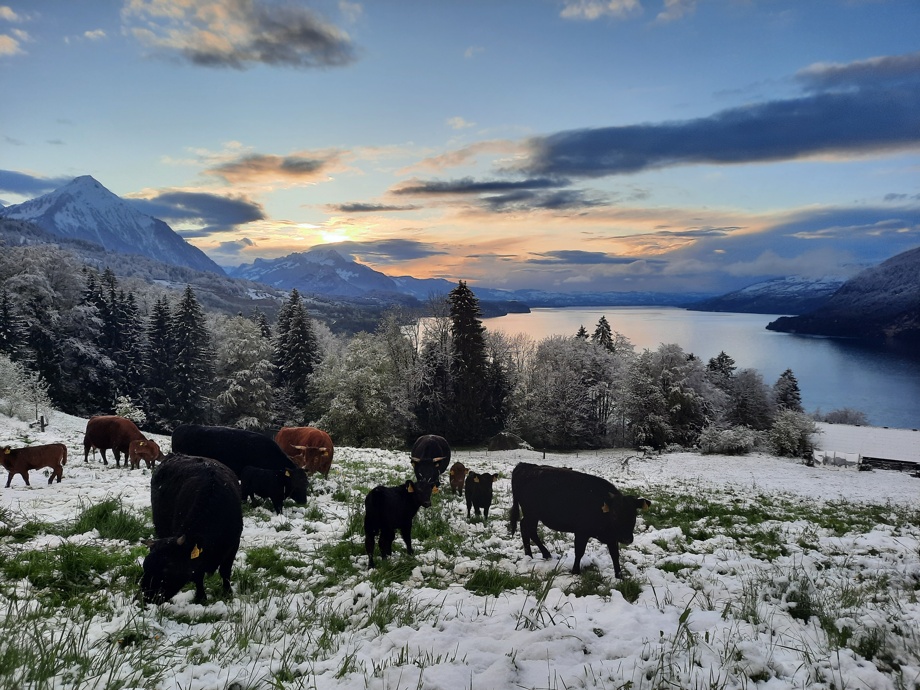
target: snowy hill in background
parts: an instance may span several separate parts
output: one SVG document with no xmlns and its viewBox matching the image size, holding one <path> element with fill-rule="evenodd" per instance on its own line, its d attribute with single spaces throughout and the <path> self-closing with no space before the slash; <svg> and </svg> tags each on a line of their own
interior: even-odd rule
<svg viewBox="0 0 920 690">
<path fill-rule="evenodd" d="M 791 276 L 757 283 L 727 294 L 687 305 L 688 309 L 702 311 L 775 314 L 801 314 L 822 306 L 844 284 L 845 279 L 841 277 L 826 277 L 818 279 L 812 279 L 796 276 Z"/>
<path fill-rule="evenodd" d="M 224 271 L 200 250 L 189 244 L 163 221 L 138 211 L 129 203 L 111 192 L 89 175 L 76 178 L 59 189 L 23 203 L 0 209 L 0 217 L 32 222 L 53 235 L 96 243 L 106 250 L 129 254 L 139 254 L 166 263 L 220 274 Z"/>
</svg>

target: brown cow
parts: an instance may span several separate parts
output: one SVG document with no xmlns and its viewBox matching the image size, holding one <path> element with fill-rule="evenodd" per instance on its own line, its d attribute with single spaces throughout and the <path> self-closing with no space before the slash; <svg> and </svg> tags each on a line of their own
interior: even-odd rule
<svg viewBox="0 0 920 690">
<path fill-rule="evenodd" d="M 20 474 L 23 478 L 26 485 L 30 486 L 28 474 L 30 470 L 46 467 L 53 469 L 48 481 L 49 486 L 56 477 L 59 484 L 60 483 L 67 458 L 67 450 L 65 445 L 58 443 L 42 445 L 20 448 L 13 448 L 7 445 L 0 450 L 0 457 L 9 474 L 5 488 L 9 488 L 14 474 Z"/>
<path fill-rule="evenodd" d="M 140 466 L 140 462 L 143 458 L 148 469 L 152 469 L 156 461 L 162 458 L 163 455 L 158 445 L 154 440 L 132 440 L 129 445 L 128 455 L 131 469 L 138 469 Z"/>
<path fill-rule="evenodd" d="M 330 436 L 324 431 L 311 427 L 282 427 L 275 436 L 275 441 L 294 463 L 305 470 L 308 474 L 317 473 L 322 473 L 324 477 L 328 477 L 334 452 L 334 447 Z"/>
<path fill-rule="evenodd" d="M 91 448 L 99 448 L 103 459 L 103 463 L 107 466 L 106 449 L 112 449 L 116 460 L 116 465 L 120 467 L 121 454 L 125 454 L 125 468 L 129 467 L 130 442 L 136 440 L 147 440 L 134 423 L 129 419 L 114 415 L 98 415 L 92 417 L 88 420 L 84 439 L 84 462 L 88 462 L 88 455 Z"/>
<path fill-rule="evenodd" d="M 462 495 L 463 493 L 467 473 L 467 469 L 463 463 L 459 461 L 455 461 L 449 470 L 449 482 L 452 493 L 456 495 Z"/>
</svg>

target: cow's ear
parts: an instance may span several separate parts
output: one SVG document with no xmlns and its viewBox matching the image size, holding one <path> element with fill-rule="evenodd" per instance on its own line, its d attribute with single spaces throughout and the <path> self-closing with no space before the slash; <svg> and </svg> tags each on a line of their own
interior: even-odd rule
<svg viewBox="0 0 920 690">
<path fill-rule="evenodd" d="M 143 539 L 145 540 L 141 540 L 141 543 L 151 549 L 156 542 L 156 540 L 152 539 Z"/>
<path fill-rule="evenodd" d="M 640 507 L 643 511 L 647 510 L 651 507 L 651 503 L 648 499 L 641 498 L 640 501 Z"/>
</svg>

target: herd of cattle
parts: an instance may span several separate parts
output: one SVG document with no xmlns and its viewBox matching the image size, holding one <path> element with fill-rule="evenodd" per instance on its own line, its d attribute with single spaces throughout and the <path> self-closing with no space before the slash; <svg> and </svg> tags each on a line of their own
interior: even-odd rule
<svg viewBox="0 0 920 690">
<path fill-rule="evenodd" d="M 219 571 L 225 592 L 231 592 L 230 573 L 239 548 L 243 526 L 242 501 L 267 498 L 279 515 L 287 497 L 299 504 L 306 504 L 310 474 L 329 474 L 334 451 L 330 435 L 311 427 L 283 427 L 273 439 L 255 432 L 226 427 L 181 424 L 172 433 L 172 452 L 164 457 L 156 442 L 145 437 L 131 420 L 111 414 L 89 419 L 84 438 L 84 463 L 97 448 L 107 466 L 106 450 L 112 450 L 117 465 L 138 469 L 142 460 L 151 470 L 151 504 L 156 538 L 145 542 L 150 551 L 143 564 L 141 592 L 146 603 L 163 603 L 189 583 L 195 583 L 195 602 L 205 602 L 204 576 Z M 539 522 L 556 531 L 575 533 L 575 559 L 572 573 L 578 574 L 588 540 L 593 537 L 608 546 L 617 578 L 622 578 L 618 543 L 631 544 L 638 513 L 652 505 L 646 498 L 624 495 L 611 483 L 598 477 L 569 469 L 520 462 L 512 472 L 511 534 L 519 523 L 525 555 L 532 557 L 531 540 L 547 560 L 551 555 L 536 530 Z M 411 541 L 412 524 L 419 509 L 431 507 L 431 495 L 439 491 L 441 475 L 448 470 L 450 491 L 465 496 L 468 519 L 473 511 L 487 521 L 497 474 L 471 472 L 459 461 L 450 466 L 451 448 L 443 436 L 423 435 L 415 442 L 410 456 L 415 478 L 397 486 L 377 486 L 365 496 L 364 534 L 369 568 L 374 568 L 375 541 L 384 560 L 391 555 L 396 530 L 400 531 L 408 554 L 414 553 Z M 60 482 L 67 459 L 66 445 L 58 443 L 20 448 L 0 447 L 0 457 L 9 474 L 6 487 L 18 473 L 29 486 L 28 471 L 46 467 L 52 470 L 48 483 Z"/>
</svg>

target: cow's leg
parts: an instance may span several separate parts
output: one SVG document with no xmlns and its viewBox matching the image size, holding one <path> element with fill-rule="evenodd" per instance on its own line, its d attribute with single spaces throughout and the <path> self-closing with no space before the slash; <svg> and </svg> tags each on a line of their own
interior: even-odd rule
<svg viewBox="0 0 920 690">
<path fill-rule="evenodd" d="M 365 534 L 365 550 L 368 556 L 368 568 L 374 568 L 375 566 L 373 556 L 375 536 L 375 532 L 366 519 L 365 520 L 364 528 Z"/>
<path fill-rule="evenodd" d="M 117 448 L 113 448 L 112 451 L 115 457 L 116 463 L 116 467 L 121 467 L 121 451 Z M 126 467 L 127 465 L 127 458 L 126 460 Z"/>
<path fill-rule="evenodd" d="M 470 518 L 471 514 L 472 506 L 472 502 L 468 494 L 466 498 L 467 513 L 468 519 Z"/>
<path fill-rule="evenodd" d="M 88 456 L 91 445 L 84 444 L 84 462 L 88 462 Z"/>
<path fill-rule="evenodd" d="M 381 528 L 379 544 L 380 544 L 381 555 L 383 559 L 387 559 L 392 553 L 392 548 L 395 537 L 395 528 L 387 526 Z"/>
<path fill-rule="evenodd" d="M 411 528 L 412 524 L 411 522 L 406 526 L 400 528 L 401 535 L 406 546 L 407 552 L 409 554 L 415 554 L 411 542 Z"/>
<path fill-rule="evenodd" d="M 50 485 L 52 484 L 56 476 L 57 470 L 53 468 L 51 475 L 49 476 L 48 483 Z"/>
<path fill-rule="evenodd" d="M 573 574 L 580 574 L 581 570 L 580 562 L 584 555 L 589 538 L 586 534 L 576 531 L 575 534 L 575 558 L 572 571 Z"/>
<path fill-rule="evenodd" d="M 529 540 L 532 539 L 539 549 L 542 556 L 546 559 L 551 558 L 551 554 L 540 537 L 537 528 L 537 520 L 532 520 L 527 518 L 523 518 L 521 524 L 522 535 L 526 535 L 525 539 Z M 532 555 L 529 547 L 529 543 L 525 542 L 525 554 Z"/>
<path fill-rule="evenodd" d="M 108 465 L 108 463 L 106 455 L 106 449 L 104 448 L 99 448 L 103 461 L 103 465 Z"/>
<path fill-rule="evenodd" d="M 8 479 L 6 484 L 6 488 L 9 488 L 14 474 L 11 470 L 8 475 Z"/>
<path fill-rule="evenodd" d="M 614 541 L 607 544 L 614 566 L 615 577 L 619 579 L 623 579 L 621 569 L 618 542 Z"/>
<path fill-rule="evenodd" d="M 484 508 L 484 522 L 488 522 L 488 517 L 489 507 L 487 504 Z"/>
<path fill-rule="evenodd" d="M 220 565 L 218 571 L 221 576 L 224 594 L 232 595 L 232 588 L 230 579 L 233 563 L 237 552 L 235 549 Z"/>
<path fill-rule="evenodd" d="M 206 592 L 204 586 L 204 571 L 201 571 L 194 576 L 194 580 L 196 591 L 194 599 L 194 603 L 205 604 L 207 600 Z"/>
<path fill-rule="evenodd" d="M 30 483 L 28 474 L 28 470 L 24 470 L 20 472 L 20 473 L 24 480 L 27 486 L 30 486 Z"/>
</svg>

